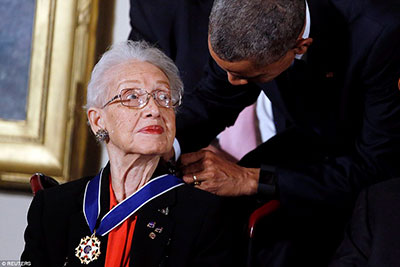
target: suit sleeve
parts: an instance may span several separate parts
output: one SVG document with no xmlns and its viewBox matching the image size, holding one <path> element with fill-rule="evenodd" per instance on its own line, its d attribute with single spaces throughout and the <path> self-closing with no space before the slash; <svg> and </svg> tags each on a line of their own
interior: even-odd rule
<svg viewBox="0 0 400 267">
<path fill-rule="evenodd" d="M 28 212 L 28 224 L 24 234 L 25 242 L 25 247 L 23 252 L 21 256 L 21 261 L 27 261 L 31 262 L 31 266 L 48 266 L 46 260 L 46 248 L 44 242 L 45 238 L 44 237 L 43 224 L 41 220 L 43 211 L 43 201 L 44 195 L 42 190 L 39 190 L 33 199 Z"/>
<path fill-rule="evenodd" d="M 299 216 L 311 216 L 317 212 L 331 211 L 335 210 L 343 215 L 343 209 L 349 209 L 358 193 L 362 188 L 382 180 L 400 176 L 400 166 L 398 162 L 398 156 L 400 152 L 400 92 L 398 86 L 398 81 L 400 77 L 400 54 L 398 50 L 400 43 L 400 27 L 399 23 L 382 28 L 363 59 L 363 66 L 359 68 L 359 77 L 361 86 L 354 86 L 353 90 L 363 90 L 354 94 L 360 99 L 353 99 L 356 106 L 357 101 L 363 105 L 354 107 L 359 110 L 359 117 L 362 121 L 360 129 L 352 142 L 348 142 L 340 155 L 327 155 L 317 164 L 299 164 L 281 168 L 277 168 L 278 184 L 282 204 L 287 207 L 288 211 Z M 358 119 L 353 123 L 359 123 Z M 307 148 L 303 149 L 307 154 Z"/>
</svg>

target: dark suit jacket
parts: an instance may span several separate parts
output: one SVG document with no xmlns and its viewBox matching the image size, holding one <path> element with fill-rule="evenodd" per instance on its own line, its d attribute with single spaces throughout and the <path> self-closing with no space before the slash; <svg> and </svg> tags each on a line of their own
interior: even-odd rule
<svg viewBox="0 0 400 267">
<path fill-rule="evenodd" d="M 187 185 L 182 185 L 154 199 L 141 208 L 137 214 L 138 216 L 133 237 L 130 260 L 131 266 L 230 266 L 230 237 L 227 236 L 229 225 L 223 221 L 219 198 L 215 196 Z M 87 183 L 93 177 L 88 177 L 38 192 L 32 202 L 28 215 L 28 224 L 25 234 L 25 248 L 21 257 L 22 261 L 31 261 L 33 266 L 64 266 L 64 262 L 69 263 L 65 266 L 81 266 L 79 260 L 75 255 L 75 249 L 78 245 L 81 238 L 91 234 L 82 211 L 84 190 Z M 109 211 L 109 167 L 103 172 L 101 194 L 101 209 L 100 218 Z M 104 266 L 107 247 L 107 235 L 99 238 L 101 242 L 101 254 L 99 259 L 89 264 L 88 266 Z M 156 222 L 157 227 L 163 227 L 162 233 L 156 235 L 156 239 L 150 239 L 149 234 L 154 230 L 147 227 L 148 222 Z M 159 210 L 168 207 L 170 211 L 168 215 L 162 214 Z"/>
<path fill-rule="evenodd" d="M 392 180 L 377 184 L 367 189 L 360 194 L 354 212 L 351 223 L 348 227 L 345 238 L 338 250 L 330 267 L 345 267 L 349 266 L 356 267 L 366 266 L 387 267 L 395 267 L 400 266 L 400 231 L 399 227 L 400 223 L 400 179 L 392 179 Z"/>
<path fill-rule="evenodd" d="M 197 150 L 208 145 L 218 133 L 235 122 L 237 115 L 246 106 L 254 103 L 262 89 L 272 102 L 277 135 L 250 153 L 241 161 L 241 165 L 275 171 L 278 181 L 279 199 L 282 205 L 282 219 L 276 223 L 282 229 L 281 238 L 298 235 L 300 252 L 308 262 L 320 266 L 326 265 L 329 258 L 342 238 L 345 222 L 349 219 L 354 202 L 360 190 L 366 186 L 385 179 L 400 176 L 400 166 L 397 159 L 400 154 L 400 92 L 398 86 L 400 75 L 400 7 L 397 0 L 380 1 L 374 0 L 308 0 L 311 18 L 311 29 L 310 36 L 315 40 L 304 57 L 269 84 L 251 84 L 244 86 L 230 86 L 224 72 L 210 59 L 204 78 L 194 90 L 186 83 L 183 105 L 177 115 L 177 138 L 184 153 Z M 211 1 L 158 1 L 132 0 L 131 20 L 133 40 L 142 38 L 155 42 L 176 61 L 188 59 L 186 64 L 190 63 L 189 55 L 198 57 L 204 50 L 198 48 L 196 42 L 206 46 L 205 27 L 195 28 L 196 23 L 203 24 L 207 9 L 196 9 L 196 3 L 206 3 L 210 6 Z M 319 265 L 316 258 L 319 254 L 326 261 Z M 264 240 L 271 240 L 268 234 Z"/>
<path fill-rule="evenodd" d="M 304 250 L 305 260 L 312 250 L 314 255 L 319 255 L 327 261 L 341 240 L 345 224 L 349 218 L 357 195 L 362 188 L 382 180 L 400 176 L 400 165 L 397 160 L 400 153 L 400 92 L 398 86 L 400 75 L 400 6 L 397 0 L 380 1 L 370 0 L 343 1 L 339 0 L 308 0 L 312 22 L 310 36 L 315 40 L 302 60 L 296 60 L 292 66 L 269 84 L 250 84 L 243 86 L 233 86 L 228 83 L 226 73 L 210 59 L 207 74 L 195 90 L 185 96 L 182 107 L 177 115 L 177 138 L 184 153 L 194 151 L 207 145 L 224 128 L 233 124 L 240 111 L 254 102 L 262 89 L 272 102 L 277 135 L 251 152 L 241 161 L 242 165 L 275 171 L 284 220 L 294 235 L 301 235 L 296 240 L 305 240 L 315 247 Z M 298 247 L 307 248 L 300 242 Z"/>
<path fill-rule="evenodd" d="M 178 68 L 183 82 L 185 86 L 185 92 L 190 92 L 201 78 L 209 55 L 207 43 L 208 25 L 208 17 L 212 6 L 213 0 L 175 0 L 171 1 L 159 0 L 130 0 L 130 17 L 131 31 L 129 37 L 130 40 L 145 40 L 156 45 L 174 61 Z"/>
<path fill-rule="evenodd" d="M 303 60 L 295 60 L 294 65 L 269 84 L 250 84 L 243 86 L 233 86 L 228 83 L 225 72 L 210 60 L 207 76 L 201 82 L 194 92 L 185 96 L 182 108 L 177 116 L 177 137 L 183 152 L 193 151 L 205 146 L 225 127 L 233 124 L 238 113 L 246 106 L 254 102 L 262 89 L 273 103 L 275 111 L 275 121 L 278 132 L 276 136 L 260 146 L 242 161 L 244 165 L 264 168 L 265 164 L 276 167 L 281 204 L 293 215 L 311 215 L 322 208 L 339 210 L 349 205 L 361 188 L 377 181 L 400 175 L 400 166 L 397 161 L 400 150 L 400 92 L 397 84 L 400 74 L 400 16 L 400 6 L 397 0 L 382 1 L 366 0 L 343 1 L 335 0 L 309 0 L 311 19 L 311 36 L 314 40 Z"/>
</svg>

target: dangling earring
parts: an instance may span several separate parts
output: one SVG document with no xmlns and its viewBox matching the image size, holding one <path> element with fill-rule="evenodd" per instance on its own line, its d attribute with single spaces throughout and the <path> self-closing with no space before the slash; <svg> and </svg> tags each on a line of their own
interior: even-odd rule
<svg viewBox="0 0 400 267">
<path fill-rule="evenodd" d="M 96 132 L 95 137 L 98 142 L 108 141 L 109 139 L 109 134 L 107 130 L 103 129 L 100 129 Z"/>
</svg>

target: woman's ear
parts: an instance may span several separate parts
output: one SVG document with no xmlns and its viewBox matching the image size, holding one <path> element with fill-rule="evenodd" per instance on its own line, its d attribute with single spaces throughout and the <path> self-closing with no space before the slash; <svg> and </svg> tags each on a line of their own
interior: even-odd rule
<svg viewBox="0 0 400 267">
<path fill-rule="evenodd" d="M 97 131 L 101 129 L 105 129 L 104 121 L 103 121 L 102 117 L 102 113 L 100 109 L 91 107 L 91 108 L 88 109 L 87 114 L 88 120 L 91 128 L 94 134 L 96 134 Z"/>
<path fill-rule="evenodd" d="M 304 39 L 303 38 L 299 38 L 296 42 L 295 49 L 294 47 L 294 52 L 295 54 L 299 54 L 301 55 L 306 53 L 308 49 L 308 47 L 312 44 L 313 40 L 312 38 L 308 38 Z"/>
</svg>

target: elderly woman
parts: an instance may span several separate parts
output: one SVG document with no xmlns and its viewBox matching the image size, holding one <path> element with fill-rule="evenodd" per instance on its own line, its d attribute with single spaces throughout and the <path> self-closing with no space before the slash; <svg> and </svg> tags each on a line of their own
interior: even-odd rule
<svg viewBox="0 0 400 267">
<path fill-rule="evenodd" d="M 179 105 L 182 94 L 182 85 L 177 69 L 171 60 L 159 50 L 151 47 L 145 43 L 128 41 L 114 46 L 104 54 L 94 69 L 88 88 L 87 101 L 87 113 L 90 126 L 97 139 L 104 142 L 109 156 L 109 162 L 98 175 L 81 179 L 38 192 L 32 202 L 28 215 L 28 224 L 25 234 L 26 245 L 21 260 L 32 262 L 32 266 L 79 266 L 87 264 L 91 266 L 219 266 L 229 265 L 229 241 L 224 228 L 228 226 L 221 218 L 220 205 L 218 197 L 185 184 L 178 178 L 171 174 L 171 170 L 163 160 L 161 156 L 171 150 L 175 135 L 175 108 Z"/>
</svg>

